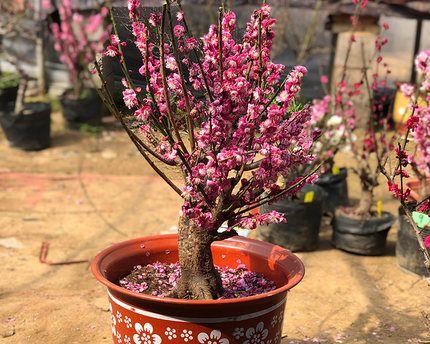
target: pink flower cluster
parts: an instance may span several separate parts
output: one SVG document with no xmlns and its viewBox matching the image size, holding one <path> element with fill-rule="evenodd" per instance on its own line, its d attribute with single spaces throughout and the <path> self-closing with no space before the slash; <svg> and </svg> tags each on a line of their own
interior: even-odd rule
<svg viewBox="0 0 430 344">
<path fill-rule="evenodd" d="M 394 172 L 395 176 L 399 175 L 403 178 L 407 178 L 410 176 L 406 173 L 405 168 L 410 165 L 420 181 L 425 183 L 426 179 L 430 176 L 430 50 L 426 50 L 418 54 L 415 60 L 415 65 L 420 78 L 419 85 L 402 84 L 400 88 L 404 95 L 410 99 L 409 108 L 412 113 L 406 124 L 408 131 L 412 137 L 415 148 L 409 153 L 405 150 L 396 149 L 396 156 L 399 162 L 397 170 Z M 396 198 L 406 200 L 410 193 L 409 188 L 404 188 L 403 195 L 400 187 L 391 180 L 389 183 L 389 189 Z M 425 209 L 426 213 L 430 209 Z"/>
<path fill-rule="evenodd" d="M 417 86 L 406 84 L 401 85 L 401 90 L 406 97 L 410 98 L 410 102 L 409 107 L 412 113 L 411 117 L 407 120 L 407 128 L 412 131 L 413 140 L 416 147 L 413 154 L 409 158 L 411 163 L 415 166 L 414 171 L 420 174 L 424 177 L 430 177 L 430 49 L 419 53 L 415 59 L 415 65 L 420 78 L 419 84 Z"/>
<path fill-rule="evenodd" d="M 352 88 L 347 86 L 346 82 L 342 82 L 337 85 L 336 92 L 332 95 L 327 94 L 323 99 L 314 100 L 311 108 L 312 114 L 311 120 L 309 123 L 309 127 L 312 131 L 317 129 L 321 132 L 321 136 L 319 140 L 313 147 L 313 153 L 317 156 L 319 161 L 324 161 L 333 159 L 337 152 L 341 149 L 347 146 L 349 137 L 355 129 L 356 123 L 356 117 L 354 104 L 352 100 L 354 96 L 358 95 L 362 92 L 354 87 Z M 326 78 L 322 78 L 322 81 L 326 82 Z"/>
<path fill-rule="evenodd" d="M 311 150 L 314 136 L 307 126 L 311 116 L 311 109 L 292 110 L 293 101 L 300 91 L 302 80 L 308 71 L 302 65 L 285 74 L 285 66 L 272 62 L 270 55 L 273 42 L 275 21 L 271 16 L 271 7 L 263 5 L 253 13 L 241 41 L 236 41 L 236 14 L 227 10 L 222 15 L 219 27 L 212 25 L 207 33 L 199 41 L 188 32 L 184 15 L 181 10 L 171 24 L 157 13 L 150 14 L 148 22 L 140 19 L 139 0 L 128 0 L 134 44 L 141 53 L 142 65 L 139 71 L 146 85 L 141 93 L 129 80 L 123 82 L 126 88 L 123 92 L 124 103 L 135 115 L 141 126 L 141 133 L 163 159 L 181 167 L 186 184 L 182 189 L 183 205 L 182 214 L 204 228 L 215 230 L 226 220 L 231 226 L 239 224 L 244 227 L 253 228 L 262 223 L 283 221 L 283 217 L 275 213 L 251 215 L 248 210 L 279 194 L 286 196 L 293 194 L 307 181 L 303 178 L 290 192 L 282 192 L 278 178 L 290 179 L 297 167 L 307 164 L 313 160 Z M 105 56 L 113 56 L 123 63 L 119 47 L 120 42 L 116 39 L 105 52 Z M 195 146 L 186 147 L 180 134 L 186 132 L 190 136 Z M 164 21 L 167 40 L 158 34 L 154 40 L 154 32 L 160 32 Z M 168 129 L 162 126 L 167 122 L 173 125 Z M 194 129 L 191 133 L 187 115 Z"/>
<path fill-rule="evenodd" d="M 60 24 L 54 23 L 50 25 L 54 40 L 54 48 L 59 54 L 60 61 L 65 64 L 69 72 L 70 81 L 73 87 L 80 89 L 83 82 L 87 66 L 95 60 L 95 54 L 103 50 L 103 43 L 106 39 L 108 30 L 103 28 L 103 23 L 108 11 L 104 6 L 101 11 L 86 18 L 73 9 L 71 0 L 63 0 L 58 3 L 58 8 L 61 20 Z"/>
</svg>

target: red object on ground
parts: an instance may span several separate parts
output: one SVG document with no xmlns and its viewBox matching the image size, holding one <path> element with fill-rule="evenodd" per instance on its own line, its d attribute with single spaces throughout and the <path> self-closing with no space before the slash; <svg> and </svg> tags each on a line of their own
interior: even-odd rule
<svg viewBox="0 0 430 344">
<path fill-rule="evenodd" d="M 84 263 L 88 263 L 89 261 L 88 259 L 82 260 L 76 260 L 62 261 L 54 262 L 50 260 L 47 259 L 47 255 L 49 250 L 49 243 L 47 242 L 43 242 L 40 250 L 39 257 L 39 262 L 43 264 L 52 265 L 67 265 Z"/>
<path fill-rule="evenodd" d="M 144 343 L 158 344 L 163 343 L 194 343 L 209 344 L 209 342 L 223 344 L 246 343 L 280 343 L 287 291 L 300 282 L 304 274 L 304 264 L 293 254 L 284 248 L 267 243 L 242 237 L 238 237 L 214 243 L 212 247 L 215 265 L 222 267 L 236 267 L 239 262 L 246 265 L 249 270 L 256 272 L 275 282 L 277 289 L 267 293 L 236 299 L 204 300 L 189 300 L 166 298 L 134 293 L 117 285 L 118 281 L 129 273 L 135 265 L 152 263 L 157 261 L 172 263 L 178 261 L 177 242 L 177 235 L 161 235 L 130 240 L 112 246 L 99 253 L 92 262 L 91 268 L 96 279 L 106 286 L 108 290 L 111 311 L 113 339 L 115 344 Z"/>
</svg>

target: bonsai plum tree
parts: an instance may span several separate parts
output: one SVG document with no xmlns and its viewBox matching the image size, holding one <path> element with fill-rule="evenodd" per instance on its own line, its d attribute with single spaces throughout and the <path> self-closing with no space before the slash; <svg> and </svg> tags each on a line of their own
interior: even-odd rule
<svg viewBox="0 0 430 344">
<path fill-rule="evenodd" d="M 387 43 L 387 38 L 380 34 L 376 38 L 374 42 L 374 51 L 367 54 L 363 42 L 358 48 L 362 62 L 362 69 L 359 77 L 355 80 L 348 74 L 347 65 L 352 53 L 353 44 L 358 44 L 355 34 L 359 20 L 361 11 L 366 6 L 367 1 L 355 0 L 356 10 L 351 18 L 352 32 L 346 51 L 345 59 L 339 80 L 335 84 L 332 94 L 328 99 L 316 104 L 318 106 L 325 105 L 321 112 L 333 114 L 342 120 L 341 130 L 338 136 L 351 151 L 356 164 L 350 168 L 359 178 L 361 189 L 361 195 L 357 206 L 342 209 L 350 217 L 358 219 L 370 219 L 375 212 L 375 203 L 374 190 L 379 184 L 378 180 L 380 173 L 378 163 L 386 160 L 392 143 L 394 139 L 387 136 L 389 125 L 389 118 L 379 118 L 380 105 L 377 100 L 378 89 L 387 85 L 390 69 L 383 59 L 382 50 Z M 360 96 L 364 96 L 367 101 L 363 111 L 365 118 L 365 124 L 362 129 L 357 123 L 355 109 Z M 381 28 L 383 32 L 388 29 L 388 24 L 383 23 Z M 324 101 L 329 104 L 324 105 Z"/>
<path fill-rule="evenodd" d="M 119 111 L 103 74 L 101 59 L 95 62 L 95 68 L 102 79 L 101 95 L 106 105 L 121 123 L 141 154 L 151 166 L 183 200 L 179 221 L 178 245 L 181 279 L 171 296 L 181 298 L 209 299 L 218 297 L 222 289 L 220 276 L 214 266 L 210 247 L 213 242 L 235 236 L 234 226 L 252 229 L 263 223 L 285 221 L 284 216 L 275 212 L 261 214 L 249 211 L 259 208 L 262 204 L 293 195 L 305 184 L 315 181 L 317 168 L 301 176 L 290 177 L 295 170 L 314 160 L 311 151 L 315 137 L 306 125 L 312 115 L 308 106 L 298 109 L 292 105 L 301 88 L 302 79 L 307 73 L 305 66 L 296 66 L 287 74 L 283 65 L 274 63 L 270 56 L 274 34 L 275 20 L 270 16 L 271 8 L 265 3 L 253 13 L 241 40 L 236 40 L 236 14 L 221 7 L 217 25 L 211 25 L 208 32 L 200 40 L 193 36 L 180 2 L 167 1 L 160 12 L 144 16 L 139 0 L 128 0 L 128 6 L 132 44 L 119 36 L 112 9 L 111 15 L 114 32 L 103 54 L 120 63 L 123 74 L 123 101 L 134 116 L 128 116 Z M 137 49 L 142 62 L 137 72 L 138 78 L 133 79 L 124 54 L 125 49 Z M 176 168 L 182 176 L 182 186 L 164 172 L 163 166 Z M 218 231 L 223 223 L 227 223 L 228 231 Z"/>
</svg>

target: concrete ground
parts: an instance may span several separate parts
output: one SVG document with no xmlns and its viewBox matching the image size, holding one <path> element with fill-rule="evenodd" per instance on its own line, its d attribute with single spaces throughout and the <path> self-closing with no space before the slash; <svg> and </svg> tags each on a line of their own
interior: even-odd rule
<svg viewBox="0 0 430 344">
<path fill-rule="evenodd" d="M 171 231 L 177 220 L 180 200 L 150 169 L 121 131 L 110 129 L 99 135 L 69 132 L 62 129 L 61 117 L 57 113 L 54 117 L 53 147 L 42 152 L 28 153 L 9 148 L 4 136 L 0 137 L 0 253 L 1 268 L 0 289 L 0 343 L 10 344 L 75 343 L 111 343 L 108 305 L 104 289 L 91 276 L 88 263 L 71 265 L 51 266 L 39 263 L 39 254 L 42 241 L 50 242 L 48 259 L 55 261 L 70 259 L 89 259 L 109 244 L 138 236 Z M 307 268 L 303 282 L 291 291 L 287 307 L 284 328 L 284 344 L 301 343 L 430 343 L 430 331 L 428 313 L 430 309 L 430 289 L 424 280 L 401 271 L 396 264 L 395 255 L 396 225 L 389 234 L 387 255 L 380 257 L 362 257 L 335 250 L 330 243 L 330 228 L 326 227 L 322 230 L 320 247 L 316 252 L 298 254 Z M 397 205 L 385 191 L 384 186 L 377 192 L 386 210 L 396 212 Z M 350 197 L 359 197 L 356 179 L 350 178 Z M 344 156 L 338 163 L 348 160 L 350 156 Z"/>
</svg>

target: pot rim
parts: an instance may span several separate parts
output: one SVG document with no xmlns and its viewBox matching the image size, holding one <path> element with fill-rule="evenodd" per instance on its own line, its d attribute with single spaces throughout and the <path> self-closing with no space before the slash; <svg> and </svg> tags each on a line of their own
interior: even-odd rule
<svg viewBox="0 0 430 344">
<path fill-rule="evenodd" d="M 286 255 L 293 259 L 298 266 L 297 278 L 288 280 L 286 284 L 274 290 L 260 294 L 246 297 L 231 299 L 205 300 L 196 300 L 178 299 L 167 297 L 160 297 L 132 292 L 108 280 L 100 271 L 100 265 L 104 258 L 114 251 L 137 241 L 143 241 L 163 239 L 169 239 L 176 238 L 178 234 L 163 234 L 136 238 L 111 245 L 100 252 L 94 257 L 91 263 L 91 272 L 96 279 L 110 290 L 144 301 L 149 301 L 173 305 L 230 305 L 261 300 L 270 297 L 286 292 L 298 284 L 303 279 L 305 272 L 305 268 L 303 262 L 294 254 L 290 251 L 282 247 L 258 240 L 251 239 L 244 237 L 236 237 L 221 241 L 218 243 L 237 241 L 238 239 L 242 242 L 248 242 L 263 246 L 278 247 L 282 249 Z"/>
</svg>

